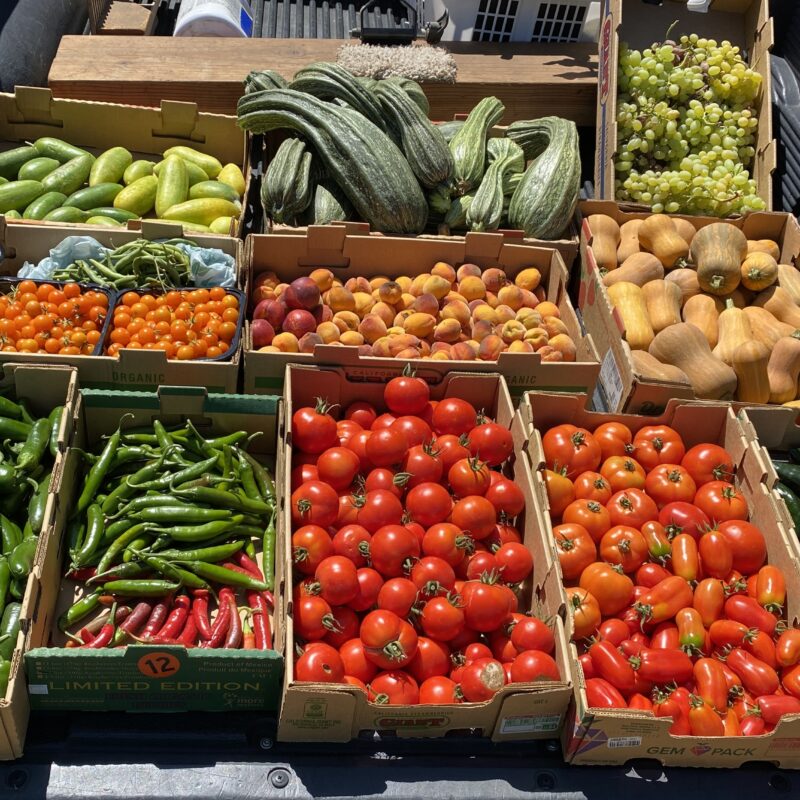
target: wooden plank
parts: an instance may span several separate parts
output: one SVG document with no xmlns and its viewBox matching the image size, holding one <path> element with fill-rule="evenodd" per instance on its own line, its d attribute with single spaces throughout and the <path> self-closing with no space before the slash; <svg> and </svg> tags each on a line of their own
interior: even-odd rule
<svg viewBox="0 0 800 800">
<path fill-rule="evenodd" d="M 144 105 L 158 105 L 162 99 L 196 101 L 202 110 L 220 113 L 234 113 L 244 78 L 250 70 L 272 68 L 289 78 L 301 67 L 314 61 L 335 60 L 341 40 L 253 39 L 64 36 L 49 74 L 49 84 L 55 96 Z M 432 118 L 444 120 L 469 110 L 481 97 L 494 94 L 508 106 L 504 122 L 554 114 L 591 127 L 595 124 L 597 69 L 596 45 L 589 44 L 542 45 L 538 44 L 447 43 L 458 64 L 458 81 L 456 85 L 430 84 L 423 86 L 430 100 Z"/>
</svg>

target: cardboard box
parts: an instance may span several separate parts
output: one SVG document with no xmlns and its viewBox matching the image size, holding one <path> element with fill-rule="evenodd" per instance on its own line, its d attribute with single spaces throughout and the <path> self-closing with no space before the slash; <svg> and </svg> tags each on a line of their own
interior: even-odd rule
<svg viewBox="0 0 800 800">
<path fill-rule="evenodd" d="M 470 261 L 482 267 L 502 266 L 512 277 L 524 267 L 535 266 L 541 271 L 548 298 L 557 304 L 577 348 L 577 360 L 573 363 L 545 363 L 538 354 L 502 353 L 498 361 L 441 361 L 421 359 L 415 362 L 419 377 L 438 383 L 452 370 L 475 372 L 498 372 L 504 375 L 514 399 L 527 389 L 539 387 L 562 391 L 592 391 L 599 369 L 599 359 L 591 338 L 583 334 L 567 293 L 568 274 L 560 256 L 555 250 L 512 244 L 496 233 L 469 233 L 464 239 L 402 238 L 351 235 L 341 226 L 310 226 L 304 236 L 249 236 L 246 245 L 249 285 L 263 271 L 274 270 L 281 279 L 290 281 L 318 267 L 327 267 L 344 280 L 352 276 L 395 276 L 420 274 L 441 260 L 456 266 Z M 324 365 L 345 365 L 351 379 L 380 380 L 398 370 L 397 360 L 358 355 L 357 349 L 338 346 L 318 346 L 313 355 L 262 353 L 253 349 L 249 323 L 245 333 L 245 392 L 272 392 L 282 385 L 285 367 L 288 362 Z"/>
<path fill-rule="evenodd" d="M 67 364 L 78 368 L 83 388 L 110 389 L 153 390 L 162 385 L 185 385 L 204 386 L 211 392 L 236 392 L 238 388 L 241 341 L 241 336 L 232 356 L 222 361 L 181 361 L 167 359 L 162 351 L 123 349 L 118 358 L 106 356 L 70 356 L 41 353 L 1 353 L 0 360 L 37 364 L 48 363 Z M 0 265 L 0 274 L 15 276 L 26 261 L 35 263 L 48 256 L 50 250 L 69 236 L 88 234 L 107 247 L 116 247 L 139 238 L 154 239 L 180 237 L 183 233 L 181 225 L 143 220 L 140 232 L 121 228 L 81 227 L 46 224 L 23 224 L 7 221 L 0 215 L 0 251 L 4 257 Z M 232 237 L 187 233 L 186 237 L 203 246 L 220 249 L 235 259 L 238 273 L 241 262 L 242 242 Z"/>
<path fill-rule="evenodd" d="M 87 150 L 95 155 L 115 146 L 126 147 L 135 159 L 147 158 L 158 162 L 166 149 L 180 145 L 189 146 L 216 157 L 224 164 L 234 163 L 242 167 L 246 182 L 245 198 L 248 197 L 250 172 L 246 137 L 233 116 L 200 112 L 196 103 L 162 100 L 158 108 L 55 98 L 48 88 L 18 86 L 13 94 L 0 93 L 0 152 L 46 136 L 55 137 Z M 247 209 L 243 208 L 239 221 L 241 227 Z M 101 226 L 89 226 L 93 231 Z"/>
<path fill-rule="evenodd" d="M 598 44 L 599 54 L 597 137 L 595 168 L 595 196 L 600 199 L 615 200 L 615 175 L 614 158 L 617 148 L 617 74 L 620 43 L 624 42 L 634 49 L 646 48 L 663 39 L 673 22 L 678 21 L 671 34 L 675 40 L 681 35 L 693 33 L 719 41 L 728 40 L 746 50 L 749 55 L 749 66 L 762 76 L 762 88 L 755 108 L 759 123 L 755 147 L 756 153 L 748 169 L 756 184 L 758 195 L 765 201 L 767 210 L 772 210 L 772 174 L 777 164 L 777 149 L 772 130 L 770 52 L 774 42 L 774 32 L 768 0 L 711 0 L 708 13 L 697 13 L 687 8 L 684 0 L 668 0 L 659 4 L 637 0 L 602 0 L 602 22 Z"/>
<path fill-rule="evenodd" d="M 648 217 L 649 212 L 630 211 L 624 206 L 608 201 L 587 201 L 580 204 L 579 212 L 582 217 L 581 230 L 581 268 L 579 298 L 579 307 L 585 330 L 592 336 L 599 351 L 603 355 L 594 400 L 596 408 L 643 414 L 660 414 L 670 398 L 692 399 L 695 395 L 687 385 L 656 380 L 641 375 L 635 370 L 630 354 L 630 349 L 624 339 L 624 326 L 618 312 L 612 306 L 592 252 L 592 231 L 587 218 L 594 214 L 604 214 L 611 217 L 621 225 L 632 219 Z M 796 263 L 800 254 L 800 226 L 793 215 L 775 212 L 757 212 L 727 222 L 741 229 L 748 239 L 766 238 L 775 240 L 781 247 L 780 263 L 791 264 Z M 680 217 L 689 221 L 698 228 L 720 221 L 712 217 Z"/>
<path fill-rule="evenodd" d="M 156 393 L 81 390 L 74 407 L 74 436 L 63 460 L 63 471 L 49 533 L 53 543 L 38 566 L 38 589 L 30 624 L 38 635 L 29 642 L 30 651 L 24 656 L 32 709 L 112 711 L 277 710 L 283 669 L 278 609 L 274 619 L 275 650 L 214 650 L 152 645 L 131 645 L 121 648 L 89 651 L 62 647 L 66 640 L 55 625 L 59 615 L 81 595 L 74 582 L 60 579 L 67 548 L 65 529 L 76 498 L 83 483 L 84 467 L 75 447 L 95 449 L 102 438 L 116 430 L 124 413 L 130 415 L 123 427 L 149 426 L 156 417 L 167 425 L 188 419 L 208 434 L 221 435 L 240 430 L 263 434 L 252 439 L 251 453 L 274 456 L 279 398 L 208 394 L 200 387 L 164 387 Z M 283 565 L 281 541 L 277 542 L 275 587 L 280 586 Z"/>
<path fill-rule="evenodd" d="M 546 489 L 542 472 L 545 463 L 541 435 L 556 424 L 569 423 L 592 430 L 599 424 L 610 421 L 622 421 L 635 432 L 645 425 L 667 424 L 679 432 L 688 448 L 702 442 L 718 442 L 731 454 L 736 470 L 736 484 L 747 500 L 753 522 L 765 535 L 769 563 L 779 566 L 785 574 L 787 583 L 788 619 L 793 622 L 800 614 L 800 574 L 787 530 L 777 516 L 768 485 L 768 472 L 761 449 L 756 447 L 728 403 L 670 401 L 663 415 L 655 419 L 637 416 L 590 412 L 585 409 L 586 396 L 566 396 L 534 392 L 527 395 L 519 412 L 529 436 L 527 448 L 533 465 L 535 490 L 545 520 L 549 519 Z M 766 761 L 788 768 L 800 766 L 797 742 L 800 735 L 800 714 L 784 717 L 772 733 L 757 737 L 678 737 L 667 733 L 672 721 L 643 711 L 589 708 L 577 650 L 572 643 L 570 664 L 574 691 L 573 703 L 562 741 L 565 759 L 572 764 L 622 764 L 633 759 L 655 759 L 665 766 L 736 767 L 748 762 Z M 553 574 L 545 581 L 552 602 L 562 581 L 557 556 L 553 555 Z M 564 616 L 567 635 L 571 635 L 572 625 L 566 610 L 566 596 L 562 589 L 560 603 Z M 548 547 L 553 548 L 552 527 L 548 525 Z"/>
<path fill-rule="evenodd" d="M 284 741 L 347 742 L 365 732 L 382 732 L 406 738 L 440 737 L 470 728 L 495 741 L 552 738 L 560 728 L 571 691 L 566 681 L 508 685 L 486 703 L 443 706 L 383 706 L 369 703 L 362 690 L 344 685 L 295 682 L 294 673 L 295 640 L 292 613 L 292 577 L 291 548 L 284 542 L 286 615 L 285 622 L 286 660 L 285 685 L 277 738 Z M 344 408 L 357 399 L 383 406 L 383 383 L 352 381 L 343 369 L 332 368 L 314 369 L 294 365 L 287 367 L 284 389 L 284 420 L 291 420 L 293 408 L 308 405 L 319 395 Z M 503 379 L 497 375 L 464 374 L 453 371 L 439 384 L 432 387 L 432 399 L 457 396 L 487 410 L 498 423 L 510 427 L 515 419 L 511 400 Z M 525 544 L 532 548 L 534 560 L 533 588 L 542 586 L 542 578 L 552 570 L 551 555 L 542 548 L 542 534 L 531 491 L 530 471 L 519 447 L 525 440 L 520 422 L 513 428 L 518 456 L 514 465 L 514 479 L 526 494 L 526 511 L 522 526 Z M 280 430 L 285 462 L 279 476 L 284 492 L 278 534 L 287 541 L 291 536 L 291 511 L 286 501 L 290 496 L 292 449 L 289 428 Z M 567 674 L 565 641 L 561 619 L 555 620 L 556 651 L 554 655 L 563 676 Z M 530 587 L 527 609 L 551 613 L 548 598 Z"/>
<path fill-rule="evenodd" d="M 34 621 L 37 606 L 40 577 L 39 565 L 55 547 L 52 532 L 52 519 L 55 508 L 55 496 L 60 486 L 63 453 L 67 442 L 71 436 L 72 410 L 78 390 L 77 374 L 74 369 L 67 367 L 14 364 L 6 364 L 1 369 L 0 389 L 11 389 L 11 398 L 25 399 L 31 412 L 40 416 L 48 415 L 57 405 L 64 405 L 66 410 L 59 435 L 58 450 L 53 470 L 47 504 L 32 571 L 22 601 L 21 628 L 12 657 L 11 671 L 5 696 L 0 698 L 0 761 L 22 757 L 30 709 L 23 667 L 23 655 L 26 649 L 41 642 L 42 630 Z"/>
</svg>

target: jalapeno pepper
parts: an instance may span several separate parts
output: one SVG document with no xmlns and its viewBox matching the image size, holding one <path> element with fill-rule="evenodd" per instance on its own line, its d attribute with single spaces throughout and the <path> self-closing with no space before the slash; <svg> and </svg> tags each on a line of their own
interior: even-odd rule
<svg viewBox="0 0 800 800">
<path fill-rule="evenodd" d="M 5 556 L 0 556 L 0 618 L 2 618 L 2 614 L 5 608 L 8 592 L 12 577 L 9 565 Z"/>
<path fill-rule="evenodd" d="M 8 565 L 12 575 L 16 578 L 27 577 L 31 571 L 38 542 L 36 537 L 31 536 L 24 539 L 17 545 L 8 557 Z"/>
<path fill-rule="evenodd" d="M 26 422 L 22 421 L 13 420 L 6 417 L 0 417 L 0 440 L 10 440 L 16 442 L 25 442 L 30 434 L 32 425 Z"/>
<path fill-rule="evenodd" d="M 253 468 L 254 476 L 259 487 L 260 493 L 265 501 L 274 505 L 276 495 L 274 483 L 269 473 L 257 459 L 245 451 L 242 451 L 244 458 L 250 463 Z"/>
<path fill-rule="evenodd" d="M 19 602 L 12 602 L 7 605 L 2 616 L 0 623 L 0 659 L 10 659 L 14 650 L 20 629 L 21 621 L 21 613 L 22 607 Z"/>
<path fill-rule="evenodd" d="M 21 420 L 23 412 L 21 406 L 3 395 L 0 395 L 0 416 L 16 420 Z"/>
<path fill-rule="evenodd" d="M 11 661 L 6 659 L 0 659 L 0 699 L 4 698 L 6 693 L 10 676 L 11 665 Z"/>
<path fill-rule="evenodd" d="M 40 482 L 35 493 L 31 497 L 28 507 L 28 520 L 32 530 L 35 535 L 40 535 L 43 526 L 47 500 L 51 483 L 52 473 L 48 473 Z"/>
<path fill-rule="evenodd" d="M 64 406 L 56 406 L 50 413 L 48 417 L 49 429 L 49 448 L 51 456 L 55 459 L 58 454 L 59 450 L 59 440 L 60 432 L 64 411 Z"/>
<path fill-rule="evenodd" d="M 22 538 L 21 531 L 17 525 L 10 520 L 4 515 L 0 515 L 0 536 L 2 539 L 2 554 L 7 556 L 20 542 Z"/>
<path fill-rule="evenodd" d="M 266 528 L 263 535 L 262 556 L 263 573 L 265 582 L 268 590 L 272 591 L 274 587 L 275 559 L 276 535 L 276 512 L 273 510 L 269 523 Z"/>
<path fill-rule="evenodd" d="M 48 418 L 41 418 L 34 422 L 27 436 L 23 447 L 18 455 L 16 465 L 19 472 L 29 472 L 39 465 L 49 443 L 51 424 Z"/>
</svg>

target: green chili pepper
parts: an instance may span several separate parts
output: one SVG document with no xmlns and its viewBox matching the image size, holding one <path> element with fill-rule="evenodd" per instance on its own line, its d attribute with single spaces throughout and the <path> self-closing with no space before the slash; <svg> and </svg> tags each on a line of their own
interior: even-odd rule
<svg viewBox="0 0 800 800">
<path fill-rule="evenodd" d="M 15 647 L 21 624 L 21 613 L 22 607 L 20 602 L 12 602 L 7 605 L 2 616 L 0 623 L 0 659 L 10 660 Z"/>
<path fill-rule="evenodd" d="M 153 430 L 159 445 L 164 450 L 166 450 L 174 445 L 162 422 L 157 419 L 153 421 Z"/>
<path fill-rule="evenodd" d="M 57 624 L 60 631 L 64 632 L 72 625 L 84 618 L 99 606 L 102 590 L 97 589 L 92 592 L 84 596 L 77 601 L 59 617 Z"/>
<path fill-rule="evenodd" d="M 253 466 L 254 476 L 259 487 L 259 491 L 266 501 L 274 505 L 276 494 L 273 480 L 268 471 L 255 457 L 243 450 L 242 453 L 243 457 Z"/>
<path fill-rule="evenodd" d="M 268 525 L 263 534 L 262 559 L 262 567 L 265 580 L 269 590 L 272 591 L 274 587 L 276 536 L 276 512 L 273 511 Z"/>
<path fill-rule="evenodd" d="M 135 554 L 139 551 L 143 550 L 149 546 L 153 540 L 153 537 L 149 534 L 144 534 L 133 541 L 124 549 L 122 557 L 122 563 L 129 563 L 135 560 Z"/>
<path fill-rule="evenodd" d="M 108 582 L 103 586 L 104 593 L 109 593 L 127 596 L 150 596 L 159 597 L 179 589 L 181 584 L 163 580 L 149 579 L 134 580 L 134 578 L 129 580 L 116 580 Z"/>
<path fill-rule="evenodd" d="M 9 585 L 9 594 L 14 600 L 21 601 L 23 600 L 27 585 L 28 576 L 17 578 L 12 578 L 12 579 Z"/>
<path fill-rule="evenodd" d="M 254 476 L 254 471 L 252 465 L 240 455 L 237 457 L 239 479 L 245 494 L 249 499 L 264 501 L 260 492 Z"/>
<path fill-rule="evenodd" d="M 11 661 L 7 659 L 2 659 L 0 662 L 0 699 L 4 698 L 7 691 L 11 668 Z"/>
<path fill-rule="evenodd" d="M 26 402 L 22 399 L 18 404 L 21 411 L 21 418 L 24 423 L 31 425 L 35 422 L 35 418 L 29 413 Z"/>
<path fill-rule="evenodd" d="M 119 536 L 108 548 L 103 555 L 97 567 L 97 572 L 100 573 L 104 572 L 111 567 L 117 555 L 123 551 L 127 546 L 138 538 L 142 532 L 146 530 L 146 526 L 143 522 L 135 525 Z"/>
<path fill-rule="evenodd" d="M 227 520 L 231 518 L 231 511 L 226 509 L 210 509 L 185 505 L 181 506 L 162 506 L 144 509 L 132 515 L 137 520 L 165 525 L 184 523 L 200 523 L 218 520 Z"/>
<path fill-rule="evenodd" d="M 8 556 L 8 563 L 11 573 L 14 577 L 28 577 L 32 568 L 38 542 L 37 537 L 29 536 L 21 541 Z"/>
<path fill-rule="evenodd" d="M 59 442 L 58 442 L 64 410 L 64 406 L 56 406 L 51 412 L 48 418 L 49 426 L 49 447 L 51 456 L 55 459 L 58 454 L 59 448 Z"/>
<path fill-rule="evenodd" d="M 122 467 L 125 467 L 138 461 L 149 461 L 162 455 L 159 450 L 150 447 L 142 446 L 140 447 L 120 447 L 117 451 L 110 467 L 109 474 L 113 474 Z M 126 471 L 122 470 L 123 474 Z"/>
<path fill-rule="evenodd" d="M 0 617 L 1 619 L 6 604 L 8 592 L 12 577 L 9 565 L 5 557 L 0 557 Z"/>
<path fill-rule="evenodd" d="M 113 522 L 105 529 L 103 537 L 103 543 L 109 543 L 114 541 L 119 536 L 135 524 L 135 520 L 130 520 L 126 518 L 122 518 Z"/>
<path fill-rule="evenodd" d="M 52 477 L 52 473 L 48 473 L 44 479 L 39 484 L 35 493 L 32 495 L 28 505 L 28 520 L 34 535 L 40 535 L 44 521 L 46 506 Z"/>
<path fill-rule="evenodd" d="M 227 435 L 210 440 L 204 440 L 207 446 L 214 449 L 220 449 L 227 445 L 227 446 L 231 446 L 235 445 L 239 442 L 248 437 L 247 431 L 239 431 Z"/>
<path fill-rule="evenodd" d="M 198 576 L 171 563 L 160 556 L 144 556 L 143 560 L 146 564 L 160 573 L 166 578 L 189 588 L 208 588 L 208 583 Z"/>
<path fill-rule="evenodd" d="M 0 535 L 2 543 L 2 554 L 7 556 L 19 544 L 22 539 L 21 531 L 18 526 L 4 515 L 0 515 Z"/>
<path fill-rule="evenodd" d="M 68 552 L 71 560 L 73 561 L 83 542 L 86 531 L 86 526 L 85 521 L 82 517 L 81 519 L 74 519 L 69 522 L 67 530 Z"/>
<path fill-rule="evenodd" d="M 245 553 L 251 560 L 255 561 L 257 556 L 255 546 L 253 540 L 249 539 L 246 543 L 244 549 Z"/>
<path fill-rule="evenodd" d="M 144 466 L 131 476 L 124 480 L 109 494 L 104 502 L 102 507 L 105 514 L 110 514 L 116 512 L 120 501 L 129 499 L 137 490 L 136 480 L 140 480 L 149 481 L 157 475 L 162 467 L 162 459 L 159 459 Z"/>
<path fill-rule="evenodd" d="M 258 591 L 268 591 L 268 584 L 252 576 L 237 572 L 218 565 L 200 561 L 191 561 L 184 564 L 187 569 L 208 580 L 230 586 L 235 586 Z"/>
<path fill-rule="evenodd" d="M 165 559 L 183 561 L 194 561 L 217 562 L 226 560 L 244 547 L 244 540 L 239 540 L 233 542 L 212 546 L 187 550 L 175 549 L 163 550 L 159 552 L 159 556 Z"/>
<path fill-rule="evenodd" d="M 115 565 L 103 573 L 99 573 L 86 581 L 87 585 L 105 582 L 110 579 L 124 579 L 138 577 L 142 576 L 146 573 L 150 572 L 149 568 L 137 562 L 133 562 L 124 563 Z"/>
<path fill-rule="evenodd" d="M 162 531 L 176 541 L 199 542 L 218 536 L 235 528 L 241 523 L 242 515 L 237 515 L 226 520 L 217 520 L 199 525 L 175 526 Z"/>
<path fill-rule="evenodd" d="M 87 531 L 82 545 L 76 556 L 73 566 L 78 567 L 86 566 L 90 557 L 93 556 L 104 536 L 104 516 L 101 507 L 93 502 L 88 508 L 87 515 Z"/>
<path fill-rule="evenodd" d="M 75 511 L 79 514 L 86 510 L 92 503 L 113 461 L 115 453 L 119 446 L 121 435 L 121 424 L 123 420 L 132 414 L 126 414 L 120 421 L 120 426 L 109 438 L 97 462 L 92 466 L 77 504 Z"/>
<path fill-rule="evenodd" d="M 144 490 L 155 489 L 166 489 L 178 485 L 182 482 L 198 478 L 210 469 L 217 463 L 218 457 L 214 456 L 201 462 L 199 462 L 174 474 L 167 473 L 158 479 L 138 482 L 128 478 L 128 484 L 134 489 Z"/>
<path fill-rule="evenodd" d="M 237 493 L 204 486 L 198 486 L 183 490 L 176 490 L 175 495 L 182 499 L 188 500 L 194 503 L 203 503 L 211 506 L 226 508 L 244 513 L 256 515 L 271 513 L 272 507 L 260 500 L 253 500 Z"/>
</svg>

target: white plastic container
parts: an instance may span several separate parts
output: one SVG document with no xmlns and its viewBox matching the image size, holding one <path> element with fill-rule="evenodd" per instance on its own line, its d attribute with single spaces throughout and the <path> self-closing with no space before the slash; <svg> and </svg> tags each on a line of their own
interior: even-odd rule
<svg viewBox="0 0 800 800">
<path fill-rule="evenodd" d="M 248 0 L 182 0 L 173 35 L 178 36 L 209 37 L 233 37 L 248 38 L 252 36 L 253 28 L 253 13 Z"/>
</svg>

